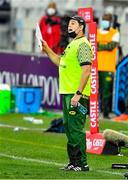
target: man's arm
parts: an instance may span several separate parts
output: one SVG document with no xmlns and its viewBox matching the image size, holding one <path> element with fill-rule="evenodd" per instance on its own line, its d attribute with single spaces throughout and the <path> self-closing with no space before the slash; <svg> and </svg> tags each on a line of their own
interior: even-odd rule
<svg viewBox="0 0 128 180">
<path fill-rule="evenodd" d="M 81 78 L 80 79 L 80 83 L 78 89 L 80 92 L 84 92 L 83 91 L 86 85 L 90 75 L 91 75 L 91 65 L 85 65 L 81 67 L 82 69 Z"/>
<path fill-rule="evenodd" d="M 45 52 L 51 60 L 55 65 L 59 66 L 60 60 L 60 56 L 53 52 L 53 50 L 48 46 L 47 42 L 43 40 L 42 43 L 42 52 Z"/>
<path fill-rule="evenodd" d="M 85 65 L 81 67 L 82 69 L 81 77 L 80 78 L 80 82 L 79 86 L 77 90 L 80 90 L 78 91 L 83 92 L 84 89 L 91 74 L 91 65 Z M 75 94 L 71 100 L 71 104 L 75 106 L 76 106 L 78 102 L 82 95 L 79 95 Z"/>
</svg>

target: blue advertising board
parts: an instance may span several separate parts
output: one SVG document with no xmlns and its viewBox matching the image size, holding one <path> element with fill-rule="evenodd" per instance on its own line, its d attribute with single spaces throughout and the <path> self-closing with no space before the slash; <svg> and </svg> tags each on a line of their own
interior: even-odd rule
<svg viewBox="0 0 128 180">
<path fill-rule="evenodd" d="M 115 88 L 114 91 L 115 89 L 114 98 L 114 109 L 113 109 L 115 113 L 115 114 L 119 115 L 125 112 L 126 110 L 126 105 L 128 102 L 128 56 L 127 56 L 125 57 L 124 57 L 122 61 L 117 65 L 115 84 Z"/>
</svg>

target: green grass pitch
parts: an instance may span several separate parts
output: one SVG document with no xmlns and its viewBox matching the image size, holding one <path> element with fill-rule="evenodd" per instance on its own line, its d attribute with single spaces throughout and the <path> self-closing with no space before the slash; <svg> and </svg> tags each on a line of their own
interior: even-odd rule
<svg viewBox="0 0 128 180">
<path fill-rule="evenodd" d="M 12 114 L 0 115 L 0 175 L 0 179 L 124 179 L 124 173 L 128 171 L 127 169 L 112 169 L 111 167 L 112 163 L 128 163 L 128 149 L 125 148 L 120 151 L 124 156 L 108 155 L 102 155 L 88 154 L 88 163 L 90 167 L 90 172 L 66 172 L 59 169 L 64 165 L 68 163 L 68 160 L 66 150 L 66 138 L 65 134 L 52 133 L 48 133 L 44 132 L 44 129 L 47 129 L 49 125 L 51 120 L 61 116 L 54 114 L 51 116 L 47 114 L 18 114 L 10 113 Z M 128 123 L 122 123 L 113 122 L 110 120 L 99 120 L 100 128 L 100 132 L 107 128 L 123 132 L 128 136 Z M 33 124 L 30 122 L 24 120 L 25 116 L 30 116 L 39 119 L 43 119 L 43 124 Z M 89 119 L 87 119 L 86 130 L 89 130 Z M 14 127 L 20 127 L 19 131 L 14 131 Z"/>
</svg>

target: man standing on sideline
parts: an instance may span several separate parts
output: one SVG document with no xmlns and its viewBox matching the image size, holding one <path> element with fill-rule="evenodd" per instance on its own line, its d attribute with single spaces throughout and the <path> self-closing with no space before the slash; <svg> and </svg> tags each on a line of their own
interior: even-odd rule
<svg viewBox="0 0 128 180">
<path fill-rule="evenodd" d="M 112 15 L 110 14 L 104 14 L 102 18 L 102 20 L 100 24 L 100 28 L 97 31 L 97 43 L 98 54 L 97 52 L 98 58 L 98 65 L 99 83 L 99 91 L 101 106 L 101 110 L 103 113 L 103 118 L 110 119 L 109 114 L 111 112 L 112 104 L 113 83 L 113 77 L 116 70 L 117 58 L 117 50 L 119 43 L 119 32 L 117 28 L 114 29 L 112 26 Z"/>
<path fill-rule="evenodd" d="M 42 51 L 46 53 L 53 63 L 59 67 L 59 91 L 63 96 L 63 104 L 64 124 L 66 135 L 68 140 L 67 145 L 67 149 L 69 160 L 69 164 L 63 168 L 64 170 L 81 171 L 89 171 L 89 167 L 87 163 L 86 150 L 86 141 L 84 128 L 86 117 L 86 115 L 79 111 L 78 102 L 82 105 L 87 109 L 89 105 L 90 87 L 91 63 L 92 65 L 92 49 L 90 44 L 86 38 L 84 34 L 86 25 L 84 20 L 79 16 L 74 16 L 70 18 L 68 26 L 68 31 L 69 37 L 73 39 L 68 45 L 65 50 L 63 54 L 59 56 L 52 51 L 44 40 L 42 43 Z"/>
</svg>

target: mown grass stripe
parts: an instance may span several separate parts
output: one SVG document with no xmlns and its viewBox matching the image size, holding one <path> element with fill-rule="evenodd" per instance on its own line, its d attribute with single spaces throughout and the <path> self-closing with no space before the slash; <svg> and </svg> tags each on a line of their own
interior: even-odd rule
<svg viewBox="0 0 128 180">
<path fill-rule="evenodd" d="M 17 160 L 28 161 L 33 162 L 46 164 L 51 165 L 60 166 L 64 166 L 65 164 L 53 162 L 51 161 L 42 160 L 30 158 L 22 157 L 15 156 L 13 155 L 9 155 L 4 153 L 0 153 L 0 156 L 3 157 L 9 158 Z M 122 176 L 123 174 L 118 172 L 114 172 L 102 170 L 95 170 L 95 172 L 99 173 L 110 174 Z"/>
<path fill-rule="evenodd" d="M 25 141 L 13 139 L 8 138 L 4 138 L 0 137 L 0 139 L 5 141 L 9 141 L 22 144 L 27 144 L 28 145 L 29 144 L 30 145 L 43 147 L 52 149 L 51 148 L 51 147 L 55 149 L 67 150 L 66 149 L 66 148 L 60 146 L 50 145 L 42 144 L 34 143 L 30 141 Z"/>
</svg>

